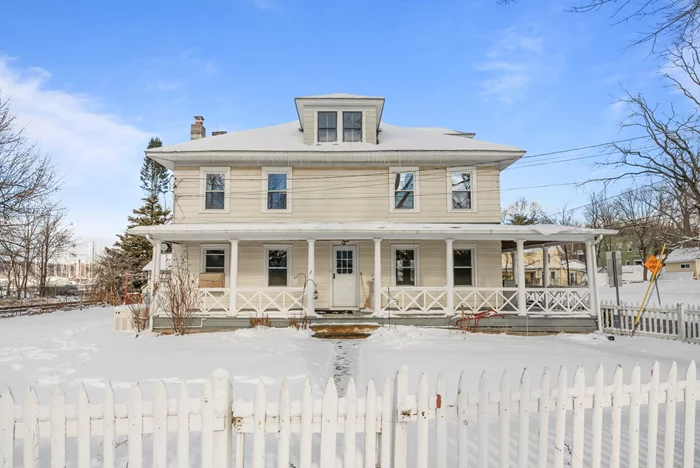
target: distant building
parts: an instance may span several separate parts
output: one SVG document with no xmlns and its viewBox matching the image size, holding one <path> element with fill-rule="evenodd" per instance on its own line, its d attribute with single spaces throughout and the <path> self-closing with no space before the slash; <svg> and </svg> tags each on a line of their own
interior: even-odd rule
<svg viewBox="0 0 700 468">
<path fill-rule="evenodd" d="M 665 261 L 666 275 L 683 276 L 692 277 L 692 279 L 699 279 L 700 275 L 700 247 L 691 247 L 687 248 L 674 249 L 667 257 Z"/>
</svg>

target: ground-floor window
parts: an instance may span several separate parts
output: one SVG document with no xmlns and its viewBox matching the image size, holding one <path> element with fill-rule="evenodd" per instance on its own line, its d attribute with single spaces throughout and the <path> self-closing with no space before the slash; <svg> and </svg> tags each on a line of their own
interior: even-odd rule
<svg viewBox="0 0 700 468">
<path fill-rule="evenodd" d="M 291 281 L 290 275 L 291 271 L 291 246 L 265 246 L 265 260 L 266 264 L 265 273 L 265 282 L 268 287 L 286 287 L 290 285 Z"/>
<path fill-rule="evenodd" d="M 550 274 L 551 279 L 554 280 L 556 279 L 556 273 L 555 271 L 551 271 Z"/>
<path fill-rule="evenodd" d="M 569 275 L 569 285 L 577 285 L 577 277 L 576 273 L 572 272 L 570 272 Z"/>
<path fill-rule="evenodd" d="M 453 250 L 453 270 L 454 286 L 475 286 L 474 269 L 474 248 L 466 246 L 455 246 Z"/>
<path fill-rule="evenodd" d="M 418 286 L 418 246 L 392 246 L 392 277 L 395 286 Z"/>
<path fill-rule="evenodd" d="M 202 257 L 201 272 L 204 273 L 225 273 L 226 269 L 226 260 L 227 250 L 225 246 L 211 245 L 203 245 L 201 253 Z"/>
<path fill-rule="evenodd" d="M 690 264 L 688 263 L 684 264 L 680 264 L 680 268 L 683 269 L 690 269 Z"/>
</svg>

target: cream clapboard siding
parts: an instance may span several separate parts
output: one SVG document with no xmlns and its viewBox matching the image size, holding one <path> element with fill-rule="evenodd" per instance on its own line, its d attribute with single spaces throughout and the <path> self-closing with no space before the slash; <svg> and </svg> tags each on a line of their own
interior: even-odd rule
<svg viewBox="0 0 700 468">
<path fill-rule="evenodd" d="M 303 113 L 304 113 L 303 118 L 303 140 L 304 144 L 311 145 L 315 143 L 316 128 L 315 115 L 315 110 L 305 107 Z"/>
<path fill-rule="evenodd" d="M 392 270 L 391 261 L 393 245 L 416 245 L 419 250 L 419 286 L 432 287 L 444 287 L 446 283 L 445 259 L 445 241 L 419 241 L 413 242 L 384 240 L 382 244 L 382 290 L 392 287 Z M 300 273 L 307 274 L 307 245 L 306 241 L 282 242 L 255 242 L 241 241 L 239 245 L 238 284 L 239 288 L 264 288 L 264 270 L 265 266 L 264 249 L 265 245 L 292 245 L 292 277 Z M 476 245 L 476 267 L 477 287 L 501 287 L 500 254 L 500 241 L 478 241 L 470 244 Z M 316 302 L 316 307 L 321 309 L 330 308 L 332 271 L 331 254 L 333 245 L 340 245 L 341 242 L 317 241 L 315 247 L 315 279 L 319 296 Z M 370 241 L 360 241 L 347 244 L 357 246 L 359 260 L 358 283 L 358 305 L 363 305 L 366 298 L 363 294 L 359 279 L 362 278 L 365 284 L 365 294 L 369 294 L 374 265 L 374 243 Z M 191 270 L 196 276 L 201 270 L 201 244 L 197 243 L 182 244 L 187 247 Z M 301 276 L 292 282 L 291 286 L 302 287 L 304 280 Z M 228 270 L 225 284 L 229 285 Z"/>
<path fill-rule="evenodd" d="M 201 182 L 199 167 L 181 167 L 175 169 L 175 223 L 258 222 L 331 221 L 342 222 L 372 221 L 421 222 L 453 222 L 500 223 L 500 191 L 499 172 L 496 167 L 481 167 L 476 170 L 476 212 L 448 211 L 448 181 L 445 167 L 421 167 L 419 174 L 419 212 L 390 212 L 389 169 L 385 168 L 368 167 L 362 168 L 292 168 L 291 213 L 263 212 L 264 193 L 261 167 L 247 168 L 232 167 L 230 173 L 230 213 L 210 212 L 200 212 Z"/>
<path fill-rule="evenodd" d="M 367 143 L 377 144 L 377 117 L 375 107 L 364 111 L 364 122 L 363 120 L 364 132 L 365 138 Z"/>
</svg>

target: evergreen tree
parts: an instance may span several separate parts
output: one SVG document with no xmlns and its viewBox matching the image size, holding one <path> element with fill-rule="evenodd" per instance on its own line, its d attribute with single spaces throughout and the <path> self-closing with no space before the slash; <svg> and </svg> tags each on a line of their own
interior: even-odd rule
<svg viewBox="0 0 700 468">
<path fill-rule="evenodd" d="M 144 161 L 140 173 L 141 189 L 151 196 L 158 196 L 167 192 L 170 186 L 170 175 L 168 169 L 144 155 Z M 147 149 L 162 147 L 162 142 L 157 136 L 150 139 Z"/>
</svg>

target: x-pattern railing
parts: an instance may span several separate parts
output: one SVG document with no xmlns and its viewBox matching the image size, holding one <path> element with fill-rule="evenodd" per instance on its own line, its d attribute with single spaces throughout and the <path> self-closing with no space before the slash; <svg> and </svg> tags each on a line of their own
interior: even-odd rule
<svg viewBox="0 0 700 468">
<path fill-rule="evenodd" d="M 567 289 L 545 288 L 536 289 L 529 287 L 526 291 L 526 310 L 529 312 L 566 312 L 570 313 L 579 312 L 590 312 L 589 289 Z"/>
<path fill-rule="evenodd" d="M 292 310 L 301 310 L 304 308 L 303 301 L 304 288 L 280 288 L 278 289 L 238 289 L 238 293 L 239 302 L 238 307 L 239 311 L 252 310 L 258 313 L 271 312 L 287 313 Z"/>
<path fill-rule="evenodd" d="M 206 314 L 210 313 L 213 311 L 227 313 L 229 308 L 229 290 L 226 288 L 213 288 L 211 289 L 200 289 L 199 294 L 199 312 Z"/>
<path fill-rule="evenodd" d="M 517 289 L 513 288 L 478 288 L 460 289 L 456 288 L 454 291 L 455 295 L 455 311 L 458 312 L 463 308 L 468 311 L 493 310 L 499 312 L 517 310 Z"/>
<path fill-rule="evenodd" d="M 382 292 L 384 308 L 382 309 L 401 313 L 444 313 L 446 292 L 446 288 L 397 288 Z"/>
</svg>

